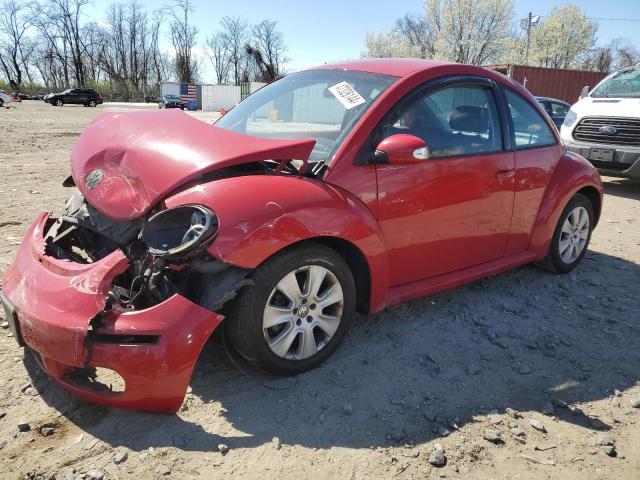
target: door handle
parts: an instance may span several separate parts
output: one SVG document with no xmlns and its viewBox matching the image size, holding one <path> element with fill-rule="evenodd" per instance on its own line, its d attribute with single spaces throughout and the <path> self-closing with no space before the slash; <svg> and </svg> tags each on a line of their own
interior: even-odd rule
<svg viewBox="0 0 640 480">
<path fill-rule="evenodd" d="M 495 177 L 498 179 L 502 179 L 514 177 L 515 173 L 515 169 L 503 168 L 496 172 Z"/>
</svg>

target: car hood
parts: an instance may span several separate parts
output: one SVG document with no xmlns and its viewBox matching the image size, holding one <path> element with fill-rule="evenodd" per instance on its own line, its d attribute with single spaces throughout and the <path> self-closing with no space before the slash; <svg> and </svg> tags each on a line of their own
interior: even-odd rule
<svg viewBox="0 0 640 480">
<path fill-rule="evenodd" d="M 640 98 L 600 98 L 586 97 L 572 106 L 572 110 L 581 117 L 586 116 L 625 117 L 640 118 Z"/>
<path fill-rule="evenodd" d="M 315 144 L 314 139 L 290 140 L 277 140 L 254 137 L 218 128 L 200 121 L 181 111 L 161 110 L 119 113 L 106 113 L 97 118 L 84 130 L 74 147 L 71 159 L 71 168 L 74 181 L 89 203 L 103 214 L 115 220 L 132 220 L 142 217 L 156 204 L 179 186 L 208 172 L 222 168 L 255 161 L 296 159 L 307 160 Z"/>
</svg>

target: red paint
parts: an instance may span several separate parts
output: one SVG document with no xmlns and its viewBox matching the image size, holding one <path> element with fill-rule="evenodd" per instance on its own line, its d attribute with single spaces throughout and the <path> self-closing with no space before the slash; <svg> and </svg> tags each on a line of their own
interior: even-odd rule
<svg viewBox="0 0 640 480">
<path fill-rule="evenodd" d="M 311 140 L 274 140 L 251 137 L 213 127 L 177 110 L 103 113 L 87 127 L 74 146 L 71 163 L 74 181 L 87 200 L 102 213 L 116 220 L 129 220 L 141 217 L 164 197 L 177 187 L 210 171 L 256 160 L 307 159 L 316 141 Z M 87 189 L 86 178 L 95 169 L 103 170 L 103 179 L 95 188 Z"/>
<path fill-rule="evenodd" d="M 174 412 L 180 407 L 190 379 L 192 370 L 202 347 L 221 320 L 221 316 L 200 307 L 177 295 L 149 309 L 135 312 L 108 312 L 103 320 L 107 326 L 96 333 L 151 335 L 158 335 L 160 339 L 156 345 L 124 345 L 91 343 L 87 337 L 89 321 L 104 309 L 106 296 L 114 277 L 128 268 L 128 261 L 119 250 L 88 266 L 57 260 L 44 254 L 43 229 L 48 213 L 42 213 L 31 226 L 20 247 L 15 261 L 4 274 L 3 291 L 19 313 L 21 334 L 27 345 L 38 353 L 45 369 L 53 379 L 82 398 L 99 403 L 148 411 Z M 126 381 L 126 391 L 121 394 L 106 393 L 80 386 L 68 380 L 65 375 L 73 367 L 106 367 L 118 372 Z"/>
<path fill-rule="evenodd" d="M 378 144 L 376 149 L 387 154 L 389 164 L 396 165 L 408 165 L 425 162 L 427 159 L 417 159 L 414 155 L 415 151 L 420 149 L 427 148 L 427 144 L 421 139 L 412 135 L 401 134 L 397 134 L 386 138 Z"/>
<path fill-rule="evenodd" d="M 425 82 L 448 75 L 479 75 L 516 90 L 544 115 L 536 100 L 519 84 L 495 72 L 469 66 L 417 60 L 366 60 L 321 67 L 359 70 L 401 77 L 375 101 L 337 150 L 322 179 L 285 174 L 241 176 L 203 182 L 202 173 L 250 161 L 294 158 L 306 160 L 314 144 L 313 140 L 264 140 L 222 130 L 205 124 L 176 111 L 105 114 L 89 126 L 74 148 L 72 162 L 73 178 L 91 203 L 113 219 L 136 219 L 152 209 L 191 203 L 207 205 L 219 218 L 219 232 L 209 248 L 210 254 L 238 267 L 255 268 L 277 252 L 304 240 L 331 238 L 351 244 L 364 257 L 370 272 L 369 311 L 376 312 L 387 306 L 464 283 L 544 257 L 560 214 L 576 191 L 589 187 L 602 199 L 602 184 L 596 170 L 580 156 L 565 152 L 562 146 L 418 161 L 407 156 L 425 143 L 405 134 L 383 141 L 380 147 L 396 160 L 386 164 L 355 164 L 356 158 L 381 120 L 402 97 Z M 103 311 L 111 280 L 129 266 L 126 258 L 119 250 L 90 266 L 59 261 L 45 255 L 42 229 L 47 216 L 43 213 L 29 230 L 11 267 L 5 273 L 3 292 L 16 308 L 25 341 L 41 355 L 45 370 L 57 381 L 84 398 L 106 404 L 153 411 L 175 411 L 179 406 L 201 347 L 223 318 L 177 295 L 147 310 L 105 312 L 102 317 L 105 325 L 98 333 L 159 335 L 159 343 L 134 345 L 96 344 L 87 332 L 90 320 Z M 71 367 L 88 365 L 114 369 L 126 379 L 125 394 L 100 394 L 69 382 L 65 374 Z M 86 176 L 96 168 L 104 169 L 104 180 L 93 189 L 85 187 Z"/>
</svg>

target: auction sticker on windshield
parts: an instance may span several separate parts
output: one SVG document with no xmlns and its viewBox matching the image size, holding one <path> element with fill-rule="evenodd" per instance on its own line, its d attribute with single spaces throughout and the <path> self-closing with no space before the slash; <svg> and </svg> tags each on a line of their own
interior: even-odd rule
<svg viewBox="0 0 640 480">
<path fill-rule="evenodd" d="M 364 103 L 365 103 L 365 99 L 352 87 L 346 82 L 344 81 L 332 86 L 327 89 L 340 101 L 340 103 L 348 110 Z"/>
</svg>

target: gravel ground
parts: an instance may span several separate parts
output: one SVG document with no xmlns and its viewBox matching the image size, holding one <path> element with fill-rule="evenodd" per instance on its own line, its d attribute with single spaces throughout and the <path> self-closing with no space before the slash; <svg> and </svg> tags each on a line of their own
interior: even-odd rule
<svg viewBox="0 0 640 480">
<path fill-rule="evenodd" d="M 151 478 L 242 478 L 413 479 L 436 478 L 506 479 L 640 479 L 640 293 L 640 183 L 607 178 L 603 215 L 583 264 L 568 276 L 555 276 L 527 267 L 359 318 L 344 344 L 324 366 L 295 378 L 273 379 L 238 361 L 244 372 L 237 370 L 219 337 L 212 338 L 196 368 L 189 395 L 178 415 L 152 415 L 94 406 L 77 400 L 48 380 L 3 329 L 0 333 L 0 479 Z M 8 266 L 28 225 L 41 209 L 60 211 L 68 193 L 60 184 L 69 173 L 68 154 L 81 129 L 100 112 L 125 108 L 107 104 L 94 109 L 70 106 L 54 108 L 39 102 L 25 102 L 0 112 L 0 272 Z M 198 117 L 211 122 L 214 115 L 198 113 Z"/>
</svg>

